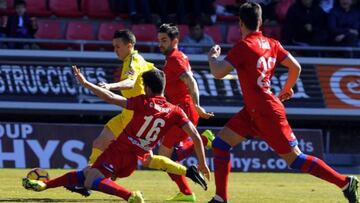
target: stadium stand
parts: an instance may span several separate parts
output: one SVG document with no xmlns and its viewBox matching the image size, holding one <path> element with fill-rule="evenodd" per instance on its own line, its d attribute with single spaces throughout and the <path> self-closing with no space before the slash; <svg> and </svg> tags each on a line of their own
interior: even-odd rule
<svg viewBox="0 0 360 203">
<path fill-rule="evenodd" d="M 65 39 L 70 40 L 95 40 L 96 38 L 94 33 L 93 26 L 91 22 L 79 21 L 74 21 L 68 23 L 65 36 Z M 95 45 L 88 45 L 87 48 L 90 49 L 95 49 L 98 47 Z M 79 47 L 78 45 L 72 45 L 69 47 L 76 49 L 80 48 Z"/>
<path fill-rule="evenodd" d="M 232 25 L 230 26 L 229 27 L 227 33 L 226 39 L 226 43 L 233 44 L 234 44 L 239 40 L 241 39 L 241 34 L 239 28 L 239 26 L 237 25 Z"/>
<path fill-rule="evenodd" d="M 121 23 L 117 22 L 101 22 L 98 33 L 97 38 L 99 40 L 111 40 L 113 39 L 113 35 L 116 30 L 120 29 L 124 29 L 125 27 L 125 25 Z"/>
<path fill-rule="evenodd" d="M 223 42 L 222 37 L 222 35 L 221 30 L 219 25 L 215 25 L 211 26 L 205 26 L 204 29 L 204 33 L 205 33 L 211 36 L 213 39 L 215 43 L 221 43 Z"/>
<path fill-rule="evenodd" d="M 49 0 L 49 7 L 53 14 L 59 17 L 79 17 L 83 16 L 83 13 L 79 10 L 78 3 L 77 1 L 71 0 Z"/>
<path fill-rule="evenodd" d="M 51 16 L 52 12 L 48 10 L 47 5 L 47 1 L 45 0 L 26 0 L 27 4 L 26 9 L 27 7 L 27 13 L 31 16 L 47 17 Z"/>
<path fill-rule="evenodd" d="M 14 13 L 15 12 L 14 9 L 14 0 L 6 0 L 7 7 L 6 12 L 7 15 L 10 15 Z"/>
<path fill-rule="evenodd" d="M 178 27 L 180 34 L 180 42 L 184 37 L 185 36 L 189 33 L 189 29 L 187 25 L 178 25 Z"/>
<path fill-rule="evenodd" d="M 81 3 L 81 8 L 85 15 L 89 16 L 87 17 L 98 18 L 114 18 L 115 16 L 115 14 L 111 12 L 110 8 L 109 3 L 108 1 L 90 0 L 82 0 Z"/>
</svg>

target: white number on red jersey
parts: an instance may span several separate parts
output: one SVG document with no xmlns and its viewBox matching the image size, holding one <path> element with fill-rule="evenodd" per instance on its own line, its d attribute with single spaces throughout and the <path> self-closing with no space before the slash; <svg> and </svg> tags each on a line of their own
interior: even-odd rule
<svg viewBox="0 0 360 203">
<path fill-rule="evenodd" d="M 158 134 L 159 134 L 161 129 L 160 128 L 165 126 L 165 120 L 161 118 L 158 118 L 154 120 L 154 122 L 153 120 L 153 116 L 146 116 L 144 117 L 145 121 L 144 123 L 141 127 L 138 132 L 136 136 L 141 138 L 143 134 L 150 124 L 153 121 L 153 125 L 152 126 L 148 132 L 145 137 L 145 140 L 149 141 L 153 141 L 157 140 Z"/>
<path fill-rule="evenodd" d="M 268 70 L 270 70 L 274 68 L 276 62 L 276 58 L 269 57 L 267 60 L 264 56 L 263 56 L 259 58 L 257 62 L 257 68 L 261 71 L 261 75 L 257 78 L 257 84 L 267 93 L 271 93 L 270 86 L 270 79 L 267 75 Z"/>
</svg>

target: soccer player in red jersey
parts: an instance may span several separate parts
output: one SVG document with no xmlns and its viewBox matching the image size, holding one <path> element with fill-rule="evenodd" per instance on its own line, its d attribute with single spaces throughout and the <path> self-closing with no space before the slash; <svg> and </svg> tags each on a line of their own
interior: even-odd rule
<svg viewBox="0 0 360 203">
<path fill-rule="evenodd" d="M 127 99 L 110 91 L 90 83 L 85 78 L 75 66 L 73 68 L 76 76 L 80 83 L 85 87 L 89 89 L 95 94 L 109 103 L 117 105 L 134 111 L 133 117 L 120 136 L 114 141 L 109 146 L 97 159 L 93 165 L 81 171 L 73 171 L 52 180 L 44 182 L 23 178 L 23 186 L 27 189 L 38 191 L 61 186 L 84 186 L 85 188 L 99 191 L 113 195 L 118 196 L 131 203 L 143 203 L 144 200 L 140 191 L 131 192 L 117 184 L 109 178 L 114 174 L 118 177 L 126 177 L 132 174 L 137 166 L 137 159 L 142 160 L 146 167 L 152 159 L 152 150 L 159 140 L 163 138 L 166 133 L 171 127 L 175 125 L 181 128 L 193 139 L 195 147 L 195 151 L 199 161 L 198 170 L 204 174 L 206 178 L 210 179 L 210 172 L 205 162 L 204 150 L 200 136 L 195 127 L 180 108 L 171 104 L 163 97 L 164 85 L 164 72 L 155 69 L 145 72 L 142 76 L 146 95 L 141 95 Z M 207 187 L 205 181 L 193 165 L 187 170 L 185 175 L 201 185 L 206 191 Z"/>
<path fill-rule="evenodd" d="M 158 33 L 159 47 L 161 52 L 167 57 L 163 69 L 166 77 L 165 96 L 169 102 L 180 107 L 187 115 L 194 125 L 197 125 L 199 117 L 207 119 L 213 116 L 213 113 L 208 113 L 200 106 L 199 97 L 199 92 L 198 87 L 192 72 L 188 57 L 178 49 L 179 37 L 179 31 L 176 25 L 164 24 L 159 27 Z M 186 132 L 181 128 L 174 126 L 165 137 L 159 149 L 158 154 L 163 156 L 170 157 L 175 161 L 179 161 L 189 156 L 193 151 L 193 143 Z M 191 190 L 184 176 L 169 174 L 171 178 L 175 181 L 181 192 L 167 200 L 182 201 L 195 201 L 196 199 L 195 195 Z M 206 146 L 211 147 L 211 142 L 214 138 L 214 135 L 208 129 L 202 133 L 201 138 Z"/>
<path fill-rule="evenodd" d="M 228 186 L 228 177 L 231 168 L 229 150 L 233 147 L 252 135 L 260 137 L 268 143 L 274 151 L 282 157 L 287 162 L 290 167 L 315 176 L 336 185 L 343 190 L 345 197 L 352 203 L 358 203 L 358 179 L 354 176 L 345 176 L 336 172 L 323 161 L 315 157 L 302 153 L 297 145 L 297 140 L 287 120 L 285 110 L 282 102 L 291 98 L 293 94 L 292 88 L 299 76 L 301 69 L 300 65 L 293 56 L 284 49 L 278 41 L 263 36 L 259 29 L 262 23 L 261 14 L 261 7 L 256 3 L 245 3 L 240 8 L 239 16 L 240 20 L 239 24 L 243 39 L 238 42 L 228 53 L 224 60 L 219 60 L 218 58 L 221 52 L 220 46 L 216 45 L 212 47 L 208 54 L 208 58 L 211 72 L 215 78 L 219 79 L 224 77 L 234 69 L 236 70 L 243 93 L 244 103 L 244 108 L 231 118 L 212 143 L 215 168 L 215 174 L 216 194 L 209 203 L 219 203 L 228 202 L 227 188 Z M 281 91 L 277 97 L 271 92 L 270 83 L 275 68 L 278 63 L 288 68 L 288 78 Z"/>
</svg>

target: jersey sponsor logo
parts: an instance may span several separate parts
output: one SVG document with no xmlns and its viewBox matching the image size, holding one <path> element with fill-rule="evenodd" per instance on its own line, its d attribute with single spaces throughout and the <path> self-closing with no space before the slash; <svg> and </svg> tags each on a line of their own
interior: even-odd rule
<svg viewBox="0 0 360 203">
<path fill-rule="evenodd" d="M 150 143 L 150 141 L 144 139 L 138 138 L 138 140 L 133 138 L 134 137 L 128 136 L 128 139 L 132 144 L 137 146 L 146 151 L 150 151 L 152 148 L 149 146 L 148 146 Z"/>
<path fill-rule="evenodd" d="M 111 173 L 114 173 L 114 168 L 112 164 L 105 163 L 101 164 L 103 165 L 103 167 Z"/>
<path fill-rule="evenodd" d="M 318 66 L 317 69 L 322 89 L 324 94 L 326 105 L 330 108 L 360 108 L 360 67 L 352 67 L 330 66 Z"/>
</svg>

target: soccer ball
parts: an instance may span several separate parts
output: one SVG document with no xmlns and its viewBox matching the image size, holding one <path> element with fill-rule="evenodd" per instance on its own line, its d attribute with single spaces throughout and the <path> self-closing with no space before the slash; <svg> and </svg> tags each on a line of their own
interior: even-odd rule
<svg viewBox="0 0 360 203">
<path fill-rule="evenodd" d="M 43 169 L 39 168 L 36 168 L 32 169 L 28 172 L 27 177 L 28 178 L 32 180 L 48 181 L 49 179 L 49 175 L 47 171 Z"/>
</svg>

